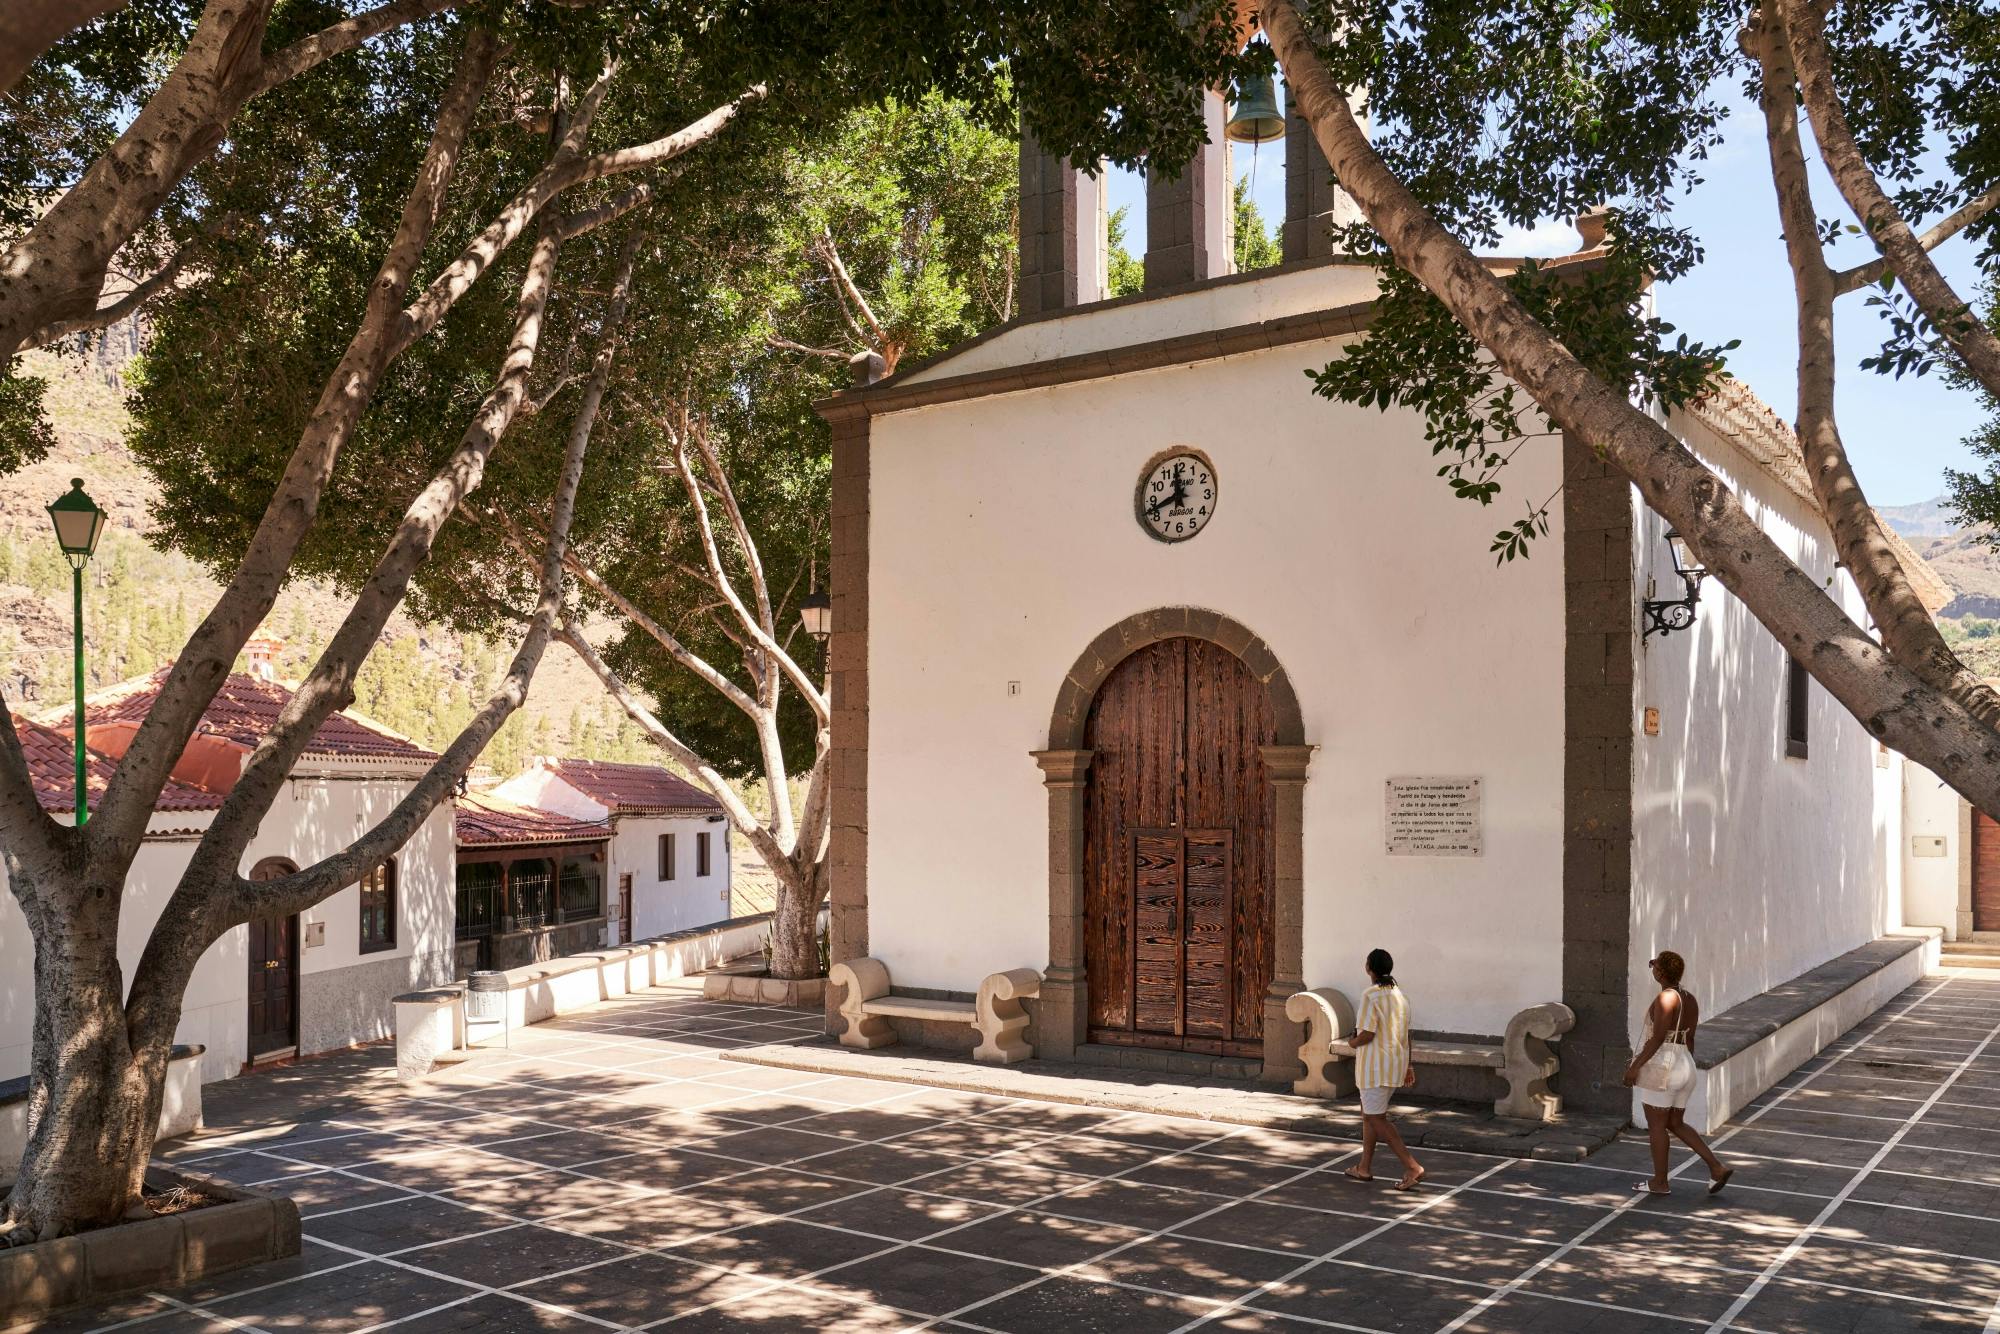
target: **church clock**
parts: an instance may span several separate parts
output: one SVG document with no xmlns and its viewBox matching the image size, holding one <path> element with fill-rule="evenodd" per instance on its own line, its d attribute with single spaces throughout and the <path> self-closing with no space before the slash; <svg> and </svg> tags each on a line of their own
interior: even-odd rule
<svg viewBox="0 0 2000 1334">
<path fill-rule="evenodd" d="M 1142 473 L 1136 495 L 1137 517 L 1143 529 L 1155 539 L 1172 544 L 1187 540 L 1202 531 L 1214 514 L 1219 494 L 1216 471 L 1204 453 L 1188 449 L 1172 449 L 1154 457 Z"/>
</svg>

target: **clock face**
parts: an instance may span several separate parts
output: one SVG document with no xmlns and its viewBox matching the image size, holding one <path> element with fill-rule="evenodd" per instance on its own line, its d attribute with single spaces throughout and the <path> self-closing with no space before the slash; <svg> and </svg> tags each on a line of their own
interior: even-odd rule
<svg viewBox="0 0 2000 1334">
<path fill-rule="evenodd" d="M 1137 514 L 1141 526 L 1155 539 L 1171 543 L 1185 541 L 1202 531 L 1214 514 L 1219 492 L 1215 470 L 1205 455 L 1195 451 L 1171 451 L 1155 459 L 1141 477 L 1136 498 Z"/>
</svg>

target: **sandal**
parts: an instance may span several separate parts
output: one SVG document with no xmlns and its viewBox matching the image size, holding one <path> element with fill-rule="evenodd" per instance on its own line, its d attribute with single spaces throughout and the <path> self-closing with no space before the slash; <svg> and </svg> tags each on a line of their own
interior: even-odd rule
<svg viewBox="0 0 2000 1334">
<path fill-rule="evenodd" d="M 1422 1183 L 1427 1177 L 1427 1172 L 1420 1167 L 1400 1180 L 1393 1188 L 1399 1191 L 1406 1192 L 1414 1189 Z"/>
<path fill-rule="evenodd" d="M 1357 1166 L 1348 1167 L 1342 1174 L 1353 1181 L 1368 1183 L 1374 1180 L 1372 1173 L 1365 1173 Z"/>
<path fill-rule="evenodd" d="M 1725 1168 L 1720 1175 L 1713 1177 L 1708 1188 L 1708 1194 L 1713 1195 L 1718 1194 L 1728 1183 L 1733 1176 L 1734 1168 Z"/>
<path fill-rule="evenodd" d="M 1663 1197 L 1671 1195 L 1671 1189 L 1655 1189 L 1649 1181 L 1642 1181 L 1634 1184 L 1632 1188 L 1635 1193 L 1642 1193 L 1654 1196 Z"/>
</svg>

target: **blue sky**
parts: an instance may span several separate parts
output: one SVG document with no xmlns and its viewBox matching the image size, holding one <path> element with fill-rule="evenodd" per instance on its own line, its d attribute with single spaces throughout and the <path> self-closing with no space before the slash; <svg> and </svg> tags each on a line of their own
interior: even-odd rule
<svg viewBox="0 0 2000 1334">
<path fill-rule="evenodd" d="M 1703 165 L 1704 180 L 1683 202 L 1680 217 L 1702 239 L 1707 259 L 1694 273 L 1660 291 L 1661 316 L 1702 342 L 1743 341 L 1730 360 L 1731 369 L 1788 421 L 1795 411 L 1795 310 L 1758 115 L 1748 103 L 1735 99 L 1722 146 Z M 1858 369 L 1858 361 L 1879 347 L 1878 318 L 1861 292 L 1842 297 L 1836 313 L 1841 367 L 1837 403 L 1842 430 L 1862 485 L 1876 505 L 1908 504 L 1943 494 L 1943 469 L 1975 466 L 1962 442 L 1983 415 L 1973 394 L 1947 388 L 1935 375 L 1901 382 Z M 1283 144 L 1262 147 L 1254 157 L 1254 196 L 1268 222 L 1283 215 Z M 1581 243 L 1567 223 L 1549 221 L 1509 239 L 1508 252 L 1542 255 L 1568 253 Z M 1110 207 L 1130 205 L 1129 224 L 1135 242 L 1143 232 L 1143 186 L 1136 174 L 1110 171 Z M 1969 298 L 1975 291 L 1971 246 L 1961 237 L 1938 250 L 1939 265 Z M 1821 216 L 1848 215 L 1830 180 L 1819 170 L 1814 196 Z M 1869 259 L 1872 249 L 1856 238 L 1836 248 L 1835 260 L 1842 267 Z M 1235 162 L 1239 177 L 1251 176 L 1254 155 L 1239 145 Z"/>
</svg>

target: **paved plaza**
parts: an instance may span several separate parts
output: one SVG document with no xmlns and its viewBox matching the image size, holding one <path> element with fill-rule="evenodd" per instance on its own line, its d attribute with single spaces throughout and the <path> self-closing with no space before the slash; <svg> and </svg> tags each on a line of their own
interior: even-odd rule
<svg viewBox="0 0 2000 1334">
<path fill-rule="evenodd" d="M 377 1091 L 341 1115 L 229 1125 L 169 1156 L 228 1179 L 286 1191 L 305 1213 L 303 1256 L 62 1320 L 59 1329 L 337 1331 L 694 1330 L 959 1331 L 1653 1331 L 1995 1331 L 2000 1275 L 2000 981 L 1969 972 L 1928 979 L 1756 1103 L 1715 1142 L 1740 1171 L 1725 1195 L 1707 1197 L 1699 1167 L 1681 1160 L 1671 1200 L 1634 1195 L 1646 1148 L 1628 1139 L 1575 1164 L 1429 1152 L 1430 1186 L 1409 1196 L 1342 1178 L 1355 1146 L 1343 1139 L 747 1065 L 722 1059 L 732 1047 L 818 1039 L 817 1015 L 709 1003 L 685 992 L 638 995 L 514 1034 L 512 1046 L 402 1093 L 366 1064 Z"/>
</svg>

